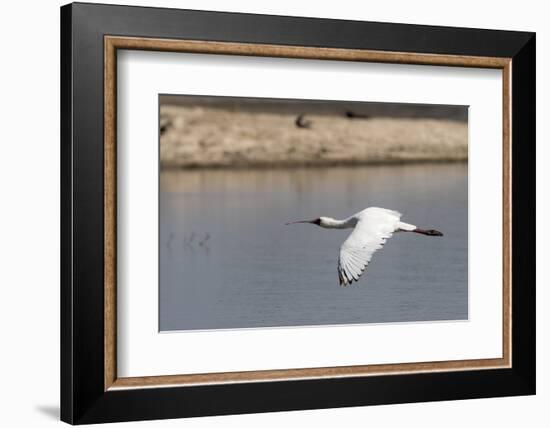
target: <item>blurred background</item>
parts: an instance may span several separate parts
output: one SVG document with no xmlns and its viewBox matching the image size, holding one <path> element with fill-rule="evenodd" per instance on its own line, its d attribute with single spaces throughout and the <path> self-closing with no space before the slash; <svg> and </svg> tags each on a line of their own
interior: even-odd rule
<svg viewBox="0 0 550 428">
<path fill-rule="evenodd" d="M 163 168 L 278 166 L 395 163 L 419 161 L 466 161 L 468 153 L 467 125 L 468 109 L 464 106 L 404 104 L 249 98 L 160 95 L 160 129 L 161 164 Z"/>
</svg>

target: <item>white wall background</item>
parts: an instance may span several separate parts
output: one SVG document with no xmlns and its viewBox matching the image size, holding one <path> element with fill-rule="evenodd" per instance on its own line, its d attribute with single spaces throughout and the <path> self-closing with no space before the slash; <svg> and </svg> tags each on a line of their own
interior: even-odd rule
<svg viewBox="0 0 550 428">
<path fill-rule="evenodd" d="M 0 186 L 2 196 L 0 214 L 0 324 L 2 341 L 0 347 L 0 419 L 3 427 L 41 427 L 58 425 L 59 387 L 59 72 L 59 6 L 64 3 L 57 0 L 27 1 L 4 2 L 0 17 L 1 47 L 0 88 Z M 550 236 L 543 226 L 550 213 L 550 201 L 544 183 L 550 182 L 550 169 L 545 164 L 550 160 L 548 115 L 549 75 L 550 30 L 545 2 L 532 0 L 483 2 L 467 0 L 449 3 L 433 0 L 370 2 L 343 0 L 329 2 L 285 0 L 256 1 L 238 0 L 166 0 L 120 1 L 127 4 L 378 21 L 537 31 L 537 64 L 538 218 L 538 316 L 538 392 L 537 396 L 341 409 L 145 422 L 140 426 L 177 427 L 203 427 L 356 426 L 459 427 L 497 425 L 502 428 L 526 425 L 532 427 L 547 426 L 549 418 L 546 407 L 550 404 L 550 317 L 548 311 L 550 270 L 547 261 L 550 253 L 542 247 Z"/>
</svg>

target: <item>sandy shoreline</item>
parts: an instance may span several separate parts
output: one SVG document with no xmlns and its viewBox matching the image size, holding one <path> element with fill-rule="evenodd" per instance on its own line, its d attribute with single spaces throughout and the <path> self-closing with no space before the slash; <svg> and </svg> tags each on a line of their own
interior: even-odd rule
<svg viewBox="0 0 550 428">
<path fill-rule="evenodd" d="M 350 119 L 343 116 L 318 114 L 305 116 L 303 122 L 309 123 L 309 128 L 301 128 L 295 125 L 296 116 L 287 114 L 238 111 L 204 107 L 189 107 L 162 105 L 160 113 L 161 132 L 160 145 L 160 159 L 163 168 L 206 168 L 318 166 L 335 165 L 390 164 L 421 162 L 451 162 L 468 161 L 468 134 L 467 123 L 453 120 L 411 118 L 391 118 L 375 117 Z"/>
</svg>

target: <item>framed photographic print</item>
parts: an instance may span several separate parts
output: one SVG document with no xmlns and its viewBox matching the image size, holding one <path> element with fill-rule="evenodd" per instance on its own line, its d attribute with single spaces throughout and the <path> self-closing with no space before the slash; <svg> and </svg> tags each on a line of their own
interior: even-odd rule
<svg viewBox="0 0 550 428">
<path fill-rule="evenodd" d="M 535 35 L 531 33 L 75 3 L 61 8 L 61 189 L 62 193 L 61 372 L 61 418 L 75 424 L 535 394 Z"/>
</svg>

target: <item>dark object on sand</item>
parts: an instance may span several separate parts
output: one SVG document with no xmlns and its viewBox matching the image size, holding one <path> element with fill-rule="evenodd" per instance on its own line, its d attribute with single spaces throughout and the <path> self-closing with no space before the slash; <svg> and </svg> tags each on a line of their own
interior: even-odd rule
<svg viewBox="0 0 550 428">
<path fill-rule="evenodd" d="M 295 124 L 298 128 L 309 129 L 311 126 L 312 122 L 310 121 L 305 120 L 305 114 L 301 114 L 296 118 L 295 123 Z"/>
<path fill-rule="evenodd" d="M 346 117 L 350 119 L 368 119 L 370 116 L 366 114 L 362 114 L 356 113 L 350 110 L 347 110 L 345 113 Z"/>
<path fill-rule="evenodd" d="M 160 134 L 163 135 L 167 130 L 168 129 L 172 127 L 172 123 L 168 121 L 161 123 L 160 130 Z"/>
</svg>

